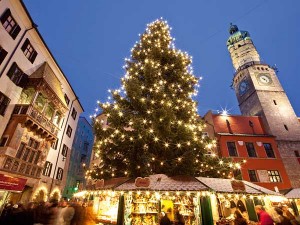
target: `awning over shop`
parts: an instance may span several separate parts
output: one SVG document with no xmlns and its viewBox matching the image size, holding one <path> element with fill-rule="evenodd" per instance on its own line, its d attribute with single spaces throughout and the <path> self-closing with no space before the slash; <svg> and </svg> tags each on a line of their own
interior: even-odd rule
<svg viewBox="0 0 300 225">
<path fill-rule="evenodd" d="M 20 178 L 14 177 L 8 175 L 2 174 L 0 174 L 0 190 L 17 191 L 23 191 L 24 188 L 26 183 L 27 179 Z"/>
<path fill-rule="evenodd" d="M 287 198 L 291 198 L 300 199 L 300 188 L 297 188 L 293 189 L 286 193 L 285 196 Z"/>
<path fill-rule="evenodd" d="M 210 189 L 216 192 L 231 193 L 235 193 L 240 192 L 238 193 L 257 194 L 279 195 L 281 195 L 278 193 L 270 190 L 254 184 L 247 181 L 243 181 L 227 179 L 215 178 L 197 177 L 197 181 L 198 180 Z"/>
<path fill-rule="evenodd" d="M 200 183 L 195 177 L 179 175 L 177 176 L 168 177 L 167 175 L 163 174 L 155 174 L 145 178 L 141 178 L 131 179 L 115 188 L 115 190 L 124 191 L 136 190 L 141 189 L 156 191 L 205 191 L 210 189 L 206 187 L 206 186 Z"/>
</svg>

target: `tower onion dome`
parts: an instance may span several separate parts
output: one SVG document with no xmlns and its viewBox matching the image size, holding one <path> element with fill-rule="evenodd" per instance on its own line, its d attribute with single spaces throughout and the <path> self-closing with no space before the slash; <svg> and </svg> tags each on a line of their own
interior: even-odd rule
<svg viewBox="0 0 300 225">
<path fill-rule="evenodd" d="M 228 40 L 227 41 L 227 45 L 228 49 L 234 45 L 236 43 L 242 40 L 251 40 L 250 35 L 248 31 L 242 31 L 238 29 L 237 25 L 233 25 L 231 22 L 229 30 L 230 36 Z"/>
</svg>

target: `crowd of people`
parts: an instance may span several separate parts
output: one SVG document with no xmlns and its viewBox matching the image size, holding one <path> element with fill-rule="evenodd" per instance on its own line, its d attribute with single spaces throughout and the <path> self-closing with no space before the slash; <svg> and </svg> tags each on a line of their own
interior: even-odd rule
<svg viewBox="0 0 300 225">
<path fill-rule="evenodd" d="M 86 214 L 86 203 L 76 202 L 68 202 L 64 200 L 59 202 L 56 200 L 52 200 L 48 202 L 33 203 L 33 202 L 26 205 L 20 204 L 14 204 L 10 203 L 6 204 L 2 212 L 0 219 L 0 224 L 11 225 L 83 225 Z"/>
<path fill-rule="evenodd" d="M 266 212 L 262 205 L 256 205 L 255 208 L 256 214 L 257 212 L 259 222 L 257 223 L 260 225 L 300 225 L 300 222 L 299 218 L 296 218 L 286 205 L 284 205 L 268 209 Z M 238 210 L 236 210 L 234 214 L 235 219 L 234 220 L 234 225 L 247 225 L 248 221 L 243 217 L 242 213 Z"/>
</svg>

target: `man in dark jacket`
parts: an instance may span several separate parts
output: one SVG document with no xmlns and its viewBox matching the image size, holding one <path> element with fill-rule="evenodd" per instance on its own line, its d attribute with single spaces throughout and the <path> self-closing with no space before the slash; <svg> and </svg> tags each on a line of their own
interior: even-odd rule
<svg viewBox="0 0 300 225">
<path fill-rule="evenodd" d="M 171 225 L 171 222 L 166 213 L 162 212 L 161 215 L 162 213 L 162 217 L 160 221 L 160 225 Z"/>
</svg>

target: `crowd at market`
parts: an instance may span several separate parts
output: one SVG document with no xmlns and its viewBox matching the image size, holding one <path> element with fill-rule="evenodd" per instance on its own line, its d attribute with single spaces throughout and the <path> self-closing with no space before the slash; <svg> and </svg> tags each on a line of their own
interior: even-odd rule
<svg viewBox="0 0 300 225">
<path fill-rule="evenodd" d="M 26 205 L 20 204 L 14 204 L 10 203 L 6 204 L 2 212 L 0 219 L 0 224 L 3 225 L 83 225 L 86 215 L 86 203 L 78 202 L 68 202 L 64 200 L 59 202 L 56 200 L 52 200 L 48 202 L 44 202 L 36 203 L 32 202 Z"/>
</svg>

